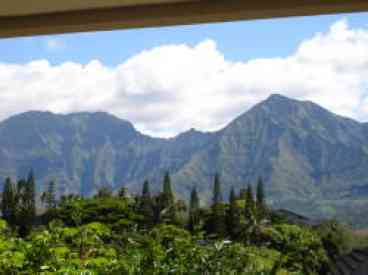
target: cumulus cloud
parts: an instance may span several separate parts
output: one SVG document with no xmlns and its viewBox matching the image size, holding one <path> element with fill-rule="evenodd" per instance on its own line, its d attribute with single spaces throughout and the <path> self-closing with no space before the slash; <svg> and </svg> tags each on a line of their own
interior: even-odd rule
<svg viewBox="0 0 368 275">
<path fill-rule="evenodd" d="M 254 59 L 241 62 L 233 62 L 225 59 L 222 53 L 217 49 L 215 41 L 206 40 L 194 46 L 184 45 L 165 45 L 144 51 L 113 68 L 107 67 L 96 59 L 84 65 L 70 62 L 52 67 L 47 60 L 39 60 L 26 64 L 0 64 L 0 120 L 17 113 L 29 110 L 48 110 L 59 113 L 66 113 L 80 111 L 107 111 L 134 123 L 139 131 L 156 136 L 171 136 L 191 128 L 195 128 L 206 131 L 219 129 L 252 106 L 275 92 L 298 99 L 314 101 L 336 113 L 363 121 L 368 121 L 368 28 L 354 29 L 350 28 L 346 20 L 341 20 L 332 25 L 327 32 L 317 34 L 301 42 L 297 49 L 290 56 L 283 58 Z"/>
</svg>

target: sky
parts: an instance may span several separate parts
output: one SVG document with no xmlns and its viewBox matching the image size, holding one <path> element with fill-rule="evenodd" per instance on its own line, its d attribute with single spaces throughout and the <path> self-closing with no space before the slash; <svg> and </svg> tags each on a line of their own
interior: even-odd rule
<svg viewBox="0 0 368 275">
<path fill-rule="evenodd" d="M 101 32 L 5 39 L 0 39 L 0 121 L 19 113 L 32 110 L 49 111 L 60 113 L 105 111 L 132 122 L 139 131 L 153 136 L 170 137 L 192 128 L 204 131 L 213 131 L 222 128 L 233 119 L 270 95 L 276 93 L 302 100 L 311 100 L 338 114 L 368 123 L 368 13 L 321 16 L 247 21 L 214 24 Z"/>
</svg>

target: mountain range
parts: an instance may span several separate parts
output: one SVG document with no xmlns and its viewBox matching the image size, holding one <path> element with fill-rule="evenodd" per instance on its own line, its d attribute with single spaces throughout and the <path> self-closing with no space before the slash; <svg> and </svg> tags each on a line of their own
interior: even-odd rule
<svg viewBox="0 0 368 275">
<path fill-rule="evenodd" d="M 8 176 L 15 178 L 24 177 L 32 168 L 36 176 L 38 193 L 45 189 L 49 180 L 56 180 L 58 194 L 77 193 L 87 196 L 92 195 L 102 186 L 110 186 L 114 191 L 125 185 L 131 192 L 139 192 L 143 181 L 149 180 L 154 191 L 160 190 L 163 173 L 170 172 L 177 196 L 186 198 L 195 185 L 204 204 L 211 199 L 213 176 L 218 172 L 220 176 L 225 197 L 232 186 L 238 189 L 256 183 L 258 176 L 264 179 L 269 204 L 276 208 L 285 208 L 313 218 L 336 218 L 360 227 L 368 225 L 368 150 L 368 124 L 339 116 L 309 101 L 299 101 L 275 94 L 238 117 L 221 130 L 214 132 L 201 132 L 193 129 L 168 139 L 151 137 L 138 132 L 131 123 L 106 113 L 78 113 L 62 115 L 45 112 L 27 112 L 12 117 L 0 123 L 0 183 Z"/>
</svg>

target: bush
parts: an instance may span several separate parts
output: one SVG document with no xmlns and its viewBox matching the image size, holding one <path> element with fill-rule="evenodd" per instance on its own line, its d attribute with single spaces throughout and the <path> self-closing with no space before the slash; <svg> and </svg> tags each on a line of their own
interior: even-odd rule
<svg viewBox="0 0 368 275">
<path fill-rule="evenodd" d="M 304 274 L 316 274 L 327 261 L 327 257 L 320 238 L 317 234 L 310 229 L 294 225 L 281 224 L 264 229 L 263 233 L 263 237 L 269 248 L 275 249 L 281 253 L 280 260 L 280 266 L 294 272 L 301 272 Z"/>
</svg>

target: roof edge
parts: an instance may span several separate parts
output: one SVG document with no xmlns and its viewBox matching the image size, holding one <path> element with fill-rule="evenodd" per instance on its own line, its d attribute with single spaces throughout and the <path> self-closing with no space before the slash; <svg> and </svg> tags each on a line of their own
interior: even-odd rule
<svg viewBox="0 0 368 275">
<path fill-rule="evenodd" d="M 199 0 L 191 2 L 183 2 L 143 5 L 112 8 L 96 9 L 54 13 L 25 16 L 0 17 L 0 38 L 24 36 L 92 31 L 102 31 L 120 29 L 167 26 L 245 20 L 295 16 L 368 11 L 368 1 L 364 0 L 311 0 L 283 0 L 280 7 L 280 1 L 266 0 L 249 1 L 239 0 Z"/>
</svg>

